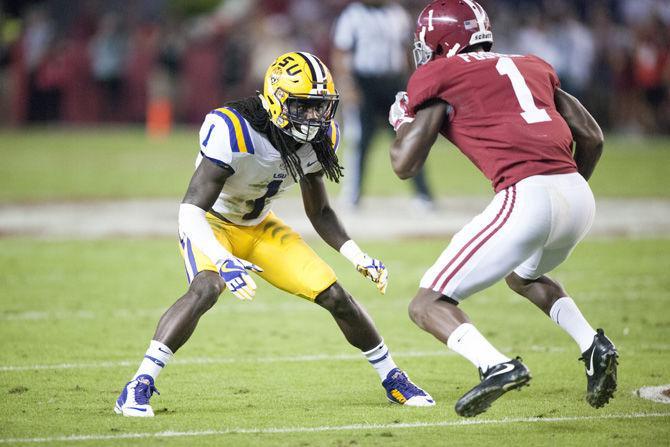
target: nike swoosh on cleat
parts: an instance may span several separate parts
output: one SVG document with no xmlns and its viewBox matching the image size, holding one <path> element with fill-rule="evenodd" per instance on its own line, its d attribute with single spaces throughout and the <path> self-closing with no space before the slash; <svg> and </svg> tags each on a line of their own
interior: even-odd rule
<svg viewBox="0 0 670 447">
<path fill-rule="evenodd" d="M 314 160 L 316 161 L 309 162 L 305 165 L 308 167 L 309 167 L 315 164 L 318 160 Z"/>
<path fill-rule="evenodd" d="M 487 379 L 496 375 L 502 374 L 510 371 L 514 369 L 515 366 L 514 365 L 510 363 L 511 364 L 506 364 L 504 368 L 498 371 L 487 376 Z"/>
<path fill-rule="evenodd" d="M 147 410 L 146 408 L 130 407 L 126 407 L 127 409 L 131 409 L 139 411 L 146 412 Z"/>
<path fill-rule="evenodd" d="M 590 360 L 590 365 L 588 369 L 587 367 L 586 374 L 589 376 L 593 376 L 594 372 L 593 361 L 595 350 L 595 348 L 592 352 Z"/>
</svg>

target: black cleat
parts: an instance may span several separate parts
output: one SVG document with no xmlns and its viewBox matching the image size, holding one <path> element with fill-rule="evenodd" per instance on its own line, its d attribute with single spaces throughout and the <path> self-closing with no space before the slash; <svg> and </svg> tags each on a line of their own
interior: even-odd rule
<svg viewBox="0 0 670 447">
<path fill-rule="evenodd" d="M 480 376 L 481 382 L 469 391 L 458 400 L 455 406 L 455 410 L 458 415 L 465 417 L 472 417 L 484 412 L 490 407 L 492 403 L 508 391 L 520 388 L 528 384 L 531 379 L 531 374 L 527 367 L 522 363 L 520 358 L 518 358 L 498 364 L 490 368 L 484 373 L 480 370 Z"/>
<path fill-rule="evenodd" d="M 612 397 L 617 387 L 617 375 L 618 353 L 614 345 L 605 335 L 603 329 L 597 329 L 597 333 L 594 337 L 592 345 L 584 352 L 579 360 L 584 361 L 586 369 L 587 385 L 586 401 L 595 408 L 599 408 L 607 404 Z"/>
</svg>

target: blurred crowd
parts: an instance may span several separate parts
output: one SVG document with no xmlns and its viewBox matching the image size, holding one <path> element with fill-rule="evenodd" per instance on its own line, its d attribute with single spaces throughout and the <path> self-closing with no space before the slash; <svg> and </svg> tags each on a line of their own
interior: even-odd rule
<svg viewBox="0 0 670 447">
<path fill-rule="evenodd" d="M 69 123 L 132 122 L 200 122 L 205 113 L 231 99 L 252 94 L 260 87 L 266 67 L 278 54 L 295 49 L 310 51 L 330 63 L 333 23 L 350 0 L 83 0 L 6 0 L 0 12 L 0 125 L 21 125 L 34 122 L 55 121 Z M 554 65 L 565 89 L 582 100 L 606 129 L 637 134 L 670 133 L 670 0 L 480 0 L 492 19 L 496 52 L 535 53 Z M 410 0 L 400 2 L 414 17 L 428 1 Z"/>
</svg>

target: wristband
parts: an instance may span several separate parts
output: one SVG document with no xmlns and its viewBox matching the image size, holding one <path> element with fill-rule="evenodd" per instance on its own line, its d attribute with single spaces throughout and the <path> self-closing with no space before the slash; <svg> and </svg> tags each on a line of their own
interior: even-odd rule
<svg viewBox="0 0 670 447">
<path fill-rule="evenodd" d="M 364 254 L 360 248 L 354 241 L 350 239 L 341 246 L 339 250 L 342 255 L 349 260 L 352 264 L 356 265 L 358 264 L 357 260 Z"/>
</svg>

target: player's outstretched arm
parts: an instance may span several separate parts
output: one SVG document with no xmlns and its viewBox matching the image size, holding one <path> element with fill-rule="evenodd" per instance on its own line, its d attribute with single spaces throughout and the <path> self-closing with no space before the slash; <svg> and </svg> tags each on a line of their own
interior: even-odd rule
<svg viewBox="0 0 670 447">
<path fill-rule="evenodd" d="M 558 88 L 555 93 L 555 102 L 558 111 L 567 123 L 572 133 L 575 144 L 574 157 L 578 168 L 578 172 L 587 180 L 590 178 L 602 153 L 604 140 L 603 134 L 598 124 L 583 105 L 573 96 Z"/>
<path fill-rule="evenodd" d="M 411 178 L 418 174 L 426 159 L 430 150 L 436 139 L 447 115 L 447 103 L 440 101 L 435 101 L 428 104 L 417 112 L 413 121 L 406 121 L 396 128 L 396 137 L 390 151 L 391 163 L 394 171 L 399 178 L 404 179 Z"/>
<path fill-rule="evenodd" d="M 320 172 L 305 175 L 300 184 L 304 208 L 307 216 L 320 237 L 329 245 L 337 251 L 344 243 L 350 239 L 345 230 L 337 215 L 330 205 L 327 193 L 323 179 L 323 174 Z"/>
<path fill-rule="evenodd" d="M 204 158 L 198 166 L 191 179 L 188 189 L 179 209 L 179 230 L 182 240 L 187 239 L 204 253 L 218 267 L 220 275 L 229 290 L 239 299 L 250 300 L 255 296 L 256 284 L 246 270 L 263 271 L 259 267 L 234 256 L 223 247 L 217 240 L 205 216 L 206 211 L 212 207 L 220 193 L 227 178 L 234 173 L 232 169 L 217 165 Z"/>
<path fill-rule="evenodd" d="M 385 293 L 388 277 L 388 273 L 383 263 L 371 257 L 362 251 L 354 241 L 350 239 L 337 215 L 330 205 L 323 180 L 323 172 L 305 175 L 300 182 L 303 201 L 305 211 L 314 228 L 321 238 L 334 249 L 340 251 L 356 268 L 362 275 L 369 278 L 374 282 L 381 293 Z"/>
</svg>

